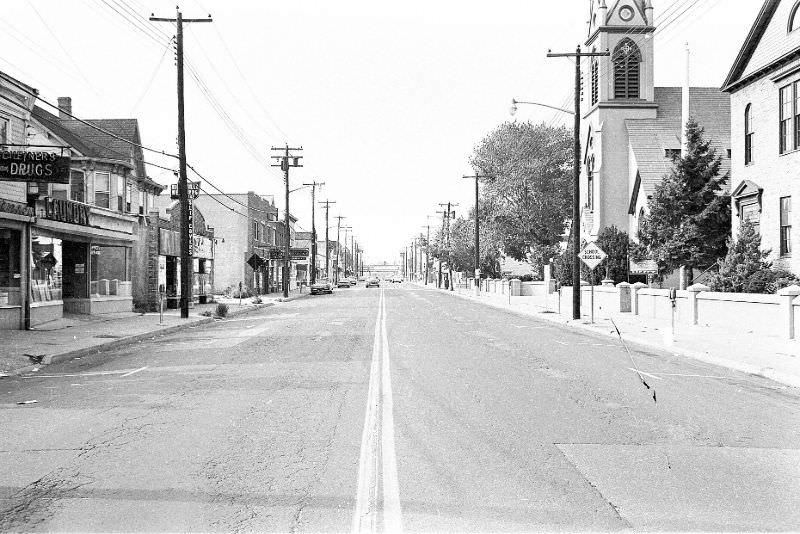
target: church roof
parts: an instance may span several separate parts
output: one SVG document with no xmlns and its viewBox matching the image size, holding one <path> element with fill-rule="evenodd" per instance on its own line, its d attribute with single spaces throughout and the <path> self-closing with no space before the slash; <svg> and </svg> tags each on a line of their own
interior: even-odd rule
<svg viewBox="0 0 800 534">
<path fill-rule="evenodd" d="M 664 176 L 669 174 L 672 168 L 672 161 L 666 150 L 681 150 L 682 94 L 681 87 L 655 87 L 654 92 L 654 100 L 658 106 L 657 117 L 653 119 L 625 119 L 630 146 L 635 156 L 643 190 L 646 195 L 651 195 Z M 705 138 L 722 158 L 720 173 L 722 177 L 730 171 L 730 160 L 727 156 L 727 151 L 730 147 L 730 96 L 717 88 L 694 87 L 690 89 L 690 114 L 705 130 Z"/>
</svg>

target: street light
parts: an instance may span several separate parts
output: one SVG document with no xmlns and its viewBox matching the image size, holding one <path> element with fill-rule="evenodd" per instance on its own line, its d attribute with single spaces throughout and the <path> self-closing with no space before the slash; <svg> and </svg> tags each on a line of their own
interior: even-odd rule
<svg viewBox="0 0 800 534">
<path fill-rule="evenodd" d="M 512 97 L 512 104 L 509 111 L 512 116 L 514 116 L 518 110 L 518 104 L 531 105 L 539 106 L 548 108 L 574 115 L 576 111 L 562 108 L 546 104 L 536 102 L 524 101 L 518 101 Z"/>
</svg>

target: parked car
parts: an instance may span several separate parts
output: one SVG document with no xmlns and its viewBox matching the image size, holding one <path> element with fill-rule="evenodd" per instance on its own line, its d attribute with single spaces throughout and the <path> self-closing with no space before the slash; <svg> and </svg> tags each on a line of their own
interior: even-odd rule
<svg viewBox="0 0 800 534">
<path fill-rule="evenodd" d="M 374 287 L 380 287 L 380 279 L 376 277 L 372 277 L 367 280 L 366 288 Z"/>
<path fill-rule="evenodd" d="M 312 295 L 317 294 L 332 294 L 333 290 L 333 286 L 329 281 L 325 280 L 321 280 L 311 285 L 311 291 L 310 289 Z"/>
<path fill-rule="evenodd" d="M 358 279 L 355 277 L 350 277 L 349 279 L 351 283 L 351 286 L 356 286 L 358 282 Z"/>
<path fill-rule="evenodd" d="M 403 277 L 398 275 L 396 275 L 392 277 L 391 282 L 394 283 L 402 283 L 403 281 Z"/>
<path fill-rule="evenodd" d="M 351 283 L 349 279 L 347 278 L 342 278 L 338 281 L 337 286 L 339 288 L 347 288 L 351 287 Z"/>
</svg>

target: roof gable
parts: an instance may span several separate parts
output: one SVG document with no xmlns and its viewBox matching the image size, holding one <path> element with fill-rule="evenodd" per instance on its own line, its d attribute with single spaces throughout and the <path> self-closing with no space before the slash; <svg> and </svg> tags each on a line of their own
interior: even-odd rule
<svg viewBox="0 0 800 534">
<path fill-rule="evenodd" d="M 734 89 L 738 85 L 747 82 L 748 78 L 755 78 L 788 54 L 795 52 L 800 52 L 800 31 L 788 32 L 789 17 L 797 0 L 765 0 L 763 5 L 735 60 L 733 65 L 723 85 L 723 89 L 727 91 Z"/>
</svg>

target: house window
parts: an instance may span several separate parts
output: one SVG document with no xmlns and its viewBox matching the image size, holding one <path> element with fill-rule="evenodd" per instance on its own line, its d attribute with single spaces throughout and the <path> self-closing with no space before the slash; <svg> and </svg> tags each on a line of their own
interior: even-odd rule
<svg viewBox="0 0 800 534">
<path fill-rule="evenodd" d="M 788 85 L 780 89 L 779 94 L 779 111 L 780 115 L 779 130 L 779 146 L 781 154 L 786 153 L 792 145 L 791 141 L 792 131 L 792 124 L 793 113 L 792 106 L 793 102 L 792 85 Z"/>
<path fill-rule="evenodd" d="M 85 175 L 83 171 L 77 170 L 71 170 L 70 175 L 70 190 L 71 200 L 79 202 L 85 202 L 86 200 Z"/>
<path fill-rule="evenodd" d="M 789 20 L 788 28 L 788 32 L 791 32 L 799 28 L 800 28 L 800 17 L 798 17 L 798 13 L 800 6 L 800 2 L 797 2 L 790 13 Z"/>
<path fill-rule="evenodd" d="M 115 193 L 117 200 L 116 205 L 116 209 L 121 212 L 125 211 L 124 208 L 125 184 L 125 179 L 121 176 L 117 176 L 117 184 Z"/>
<path fill-rule="evenodd" d="M 9 120 L 6 118 L 0 117 L 0 143 L 4 144 L 8 142 L 8 138 Z"/>
<path fill-rule="evenodd" d="M 597 60 L 593 58 L 591 65 L 591 104 L 594 105 L 598 103 L 599 99 L 599 64 Z"/>
<path fill-rule="evenodd" d="M 786 256 L 791 255 L 791 197 L 780 197 L 780 256 Z"/>
<path fill-rule="evenodd" d="M 105 208 L 110 208 L 110 173 L 104 172 L 95 172 L 95 200 L 94 205 Z"/>
<path fill-rule="evenodd" d="M 794 125 L 794 139 L 793 148 L 796 149 L 800 148 L 800 81 L 796 81 L 793 83 L 794 103 L 793 115 Z"/>
<path fill-rule="evenodd" d="M 639 49 L 631 39 L 625 38 L 616 48 L 613 55 L 614 73 L 614 95 L 616 99 L 639 99 L 640 68 L 641 56 Z"/>
<path fill-rule="evenodd" d="M 147 200 L 146 192 L 144 190 L 140 190 L 139 193 L 139 214 L 144 216 L 147 212 L 146 200 Z"/>
<path fill-rule="evenodd" d="M 131 212 L 132 194 L 132 182 L 128 181 L 126 184 L 125 197 L 125 212 Z"/>
<path fill-rule="evenodd" d="M 752 154 L 753 129 L 752 116 L 752 105 L 748 104 L 745 109 L 744 124 L 744 139 L 745 143 L 744 148 L 744 157 L 746 165 L 753 163 Z"/>
<path fill-rule="evenodd" d="M 674 160 L 680 158 L 681 154 L 681 149 L 672 148 L 669 148 L 665 149 L 665 157 L 669 158 L 670 160 Z"/>
</svg>

